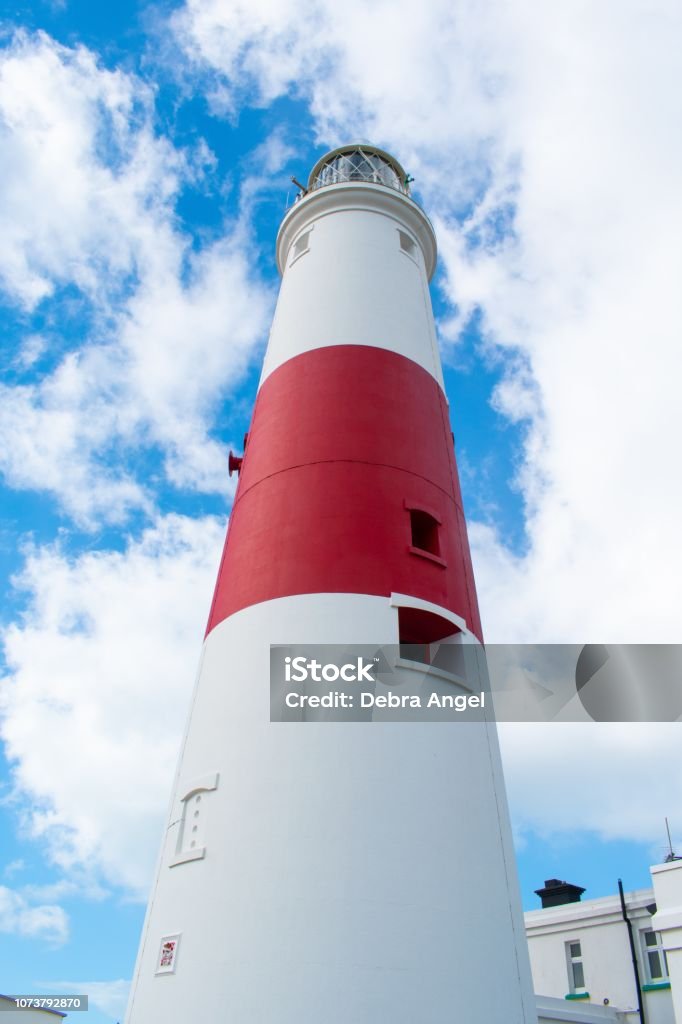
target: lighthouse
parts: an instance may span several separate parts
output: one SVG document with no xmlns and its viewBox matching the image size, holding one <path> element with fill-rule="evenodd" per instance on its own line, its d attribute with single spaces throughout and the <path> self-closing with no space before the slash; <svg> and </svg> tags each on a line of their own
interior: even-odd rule
<svg viewBox="0 0 682 1024">
<path fill-rule="evenodd" d="M 482 636 L 451 428 L 428 285 L 436 264 L 436 238 L 429 218 L 410 195 L 408 176 L 395 158 L 373 145 L 350 144 L 323 155 L 282 222 L 275 245 L 281 285 L 248 435 L 229 466 L 239 477 L 130 996 L 126 1024 L 188 1024 L 193 1021 L 250 1024 L 529 1024 L 536 1019 L 496 730 L 494 722 L 318 719 L 271 721 L 270 651 L 293 645 L 367 646 L 397 651 L 393 680 L 406 679 L 433 660 L 435 651 L 481 651 Z M 440 685 L 458 690 L 458 676 L 441 663 Z"/>
</svg>

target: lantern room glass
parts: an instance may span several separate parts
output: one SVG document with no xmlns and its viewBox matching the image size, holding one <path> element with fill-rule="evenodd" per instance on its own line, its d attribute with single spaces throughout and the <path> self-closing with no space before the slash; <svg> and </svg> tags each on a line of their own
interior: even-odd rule
<svg viewBox="0 0 682 1024">
<path fill-rule="evenodd" d="M 401 180 L 395 167 L 382 156 L 371 150 L 359 148 L 333 155 L 321 168 L 309 186 L 310 190 L 349 181 L 368 182 L 385 186 L 397 190 L 404 194 L 409 194 L 407 182 Z"/>
</svg>

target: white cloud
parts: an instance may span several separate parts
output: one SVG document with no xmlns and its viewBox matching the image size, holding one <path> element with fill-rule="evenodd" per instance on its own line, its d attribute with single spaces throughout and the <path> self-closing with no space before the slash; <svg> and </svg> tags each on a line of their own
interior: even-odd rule
<svg viewBox="0 0 682 1024">
<path fill-rule="evenodd" d="M 675 823 L 674 813 L 682 802 L 682 774 L 679 769 L 679 722 L 665 724 L 563 723 L 524 725 L 507 723 L 499 727 L 508 793 L 516 833 L 522 843 L 528 834 L 571 837 L 586 831 L 603 840 L 634 840 L 648 845 L 653 863 L 663 861 L 665 854 L 665 817 L 672 814 L 678 853 L 682 848 L 679 822 Z"/>
<path fill-rule="evenodd" d="M 9 879 L 12 876 L 25 870 L 26 865 L 23 859 L 18 858 L 11 861 L 3 867 L 2 875 L 5 879 Z"/>
<path fill-rule="evenodd" d="M 182 187 L 199 176 L 212 158 L 204 144 L 191 153 L 179 151 L 155 130 L 154 90 L 132 74 L 104 69 L 88 49 L 63 47 L 47 36 L 19 33 L 0 54 L 0 173 L 4 182 L 0 202 L 0 285 L 8 302 L 30 309 L 46 302 L 56 327 L 50 337 L 28 338 L 16 361 L 26 369 L 47 351 L 54 366 L 25 383 L 0 390 L 0 466 L 10 486 L 48 490 L 81 525 L 123 521 L 132 507 L 151 511 L 154 496 L 132 467 L 137 450 L 159 448 L 168 480 L 180 487 L 223 493 L 226 479 L 226 447 L 210 436 L 218 406 L 240 381 L 256 344 L 264 334 L 271 296 L 252 270 L 252 249 L 245 220 L 225 225 L 225 237 L 194 252 L 177 225 L 174 205 Z M 77 349 L 59 357 L 59 347 L 74 342 L 60 337 L 60 288 L 68 285 L 90 304 L 93 328 Z"/>
<path fill-rule="evenodd" d="M 39 334 L 30 334 L 23 340 L 15 358 L 15 365 L 24 368 L 29 368 L 35 364 L 45 352 L 48 346 L 47 340 Z"/>
<path fill-rule="evenodd" d="M 9 671 L 2 688 L 2 734 L 28 831 L 45 839 L 52 860 L 89 895 L 97 896 L 96 878 L 122 885 L 138 895 L 145 891 L 157 849 L 192 682 L 195 673 L 225 524 L 212 518 L 195 520 L 169 515 L 156 521 L 138 540 L 130 541 L 125 551 L 89 552 L 71 560 L 56 547 L 36 549 L 29 557 L 19 583 L 29 599 L 24 621 L 5 630 L 4 641 Z"/>
<path fill-rule="evenodd" d="M 181 285 L 176 273 L 166 273 L 140 288 L 130 303 L 121 324 L 121 347 L 126 355 L 125 386 L 137 415 L 148 430 L 149 440 L 160 444 L 166 453 L 166 473 L 175 485 L 224 494 L 227 488 L 227 449 L 209 436 L 209 428 L 215 420 L 221 398 L 241 380 L 255 346 L 265 332 L 265 316 L 271 302 L 268 293 L 251 282 L 247 238 L 239 228 L 231 237 L 210 247 L 189 261 L 189 281 Z"/>
<path fill-rule="evenodd" d="M 0 884 L 0 931 L 13 935 L 43 940 L 52 946 L 60 946 L 68 939 L 69 929 L 68 917 L 62 907 L 54 904 L 31 904 L 21 893 Z"/>
<path fill-rule="evenodd" d="M 63 47 L 43 33 L 29 35 L 20 31 L 0 55 L 0 168 L 3 178 L 0 214 L 3 236 L 0 252 L 0 278 L 6 291 L 29 307 L 52 293 L 57 285 L 70 282 L 101 299 L 120 288 L 126 275 L 137 273 L 137 261 L 151 259 L 156 248 L 161 260 L 172 241 L 168 207 L 187 168 L 184 157 L 165 140 L 153 134 L 153 91 L 132 75 L 102 68 L 88 49 Z"/>
<path fill-rule="evenodd" d="M 39 982 L 40 986 L 46 991 L 77 993 L 88 993 L 88 1007 L 99 1009 L 113 1020 L 121 1020 L 125 1012 L 130 984 L 130 980 L 118 979 L 109 981 L 79 981 Z"/>
</svg>

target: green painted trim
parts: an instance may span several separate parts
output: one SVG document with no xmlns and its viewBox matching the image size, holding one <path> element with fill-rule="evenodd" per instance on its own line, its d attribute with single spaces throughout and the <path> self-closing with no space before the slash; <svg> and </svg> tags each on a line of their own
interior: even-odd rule
<svg viewBox="0 0 682 1024">
<path fill-rule="evenodd" d="M 644 984 L 642 987 L 642 991 L 647 992 L 659 990 L 665 990 L 671 988 L 671 984 L 668 980 L 664 982 Z"/>
<path fill-rule="evenodd" d="M 570 993 L 564 996 L 566 1000 L 575 1000 L 590 999 L 590 992 L 583 992 L 581 993 Z"/>
</svg>

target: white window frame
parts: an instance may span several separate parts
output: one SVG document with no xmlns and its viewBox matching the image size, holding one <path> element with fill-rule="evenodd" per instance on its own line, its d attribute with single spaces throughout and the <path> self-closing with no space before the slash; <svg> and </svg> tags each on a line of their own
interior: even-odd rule
<svg viewBox="0 0 682 1024">
<path fill-rule="evenodd" d="M 569 993 L 579 995 L 587 992 L 587 987 L 585 975 L 585 965 L 581 942 L 581 938 L 573 938 L 565 943 L 565 950 L 569 988 Z M 576 986 L 574 978 L 574 966 L 579 963 L 582 967 L 583 981 L 582 986 Z M 571 947 L 576 944 L 579 946 L 580 951 L 579 955 L 574 955 L 571 951 Z"/>
<path fill-rule="evenodd" d="M 668 982 L 670 979 L 666 953 L 661 935 L 652 928 L 648 927 L 640 930 L 640 939 L 645 975 L 647 984 L 658 984 Z M 653 977 L 651 971 L 649 957 L 648 953 L 657 952 L 659 956 L 659 960 L 665 973 L 661 976 Z M 646 936 L 650 934 L 656 935 L 656 945 L 648 945 L 646 941 Z"/>
</svg>

